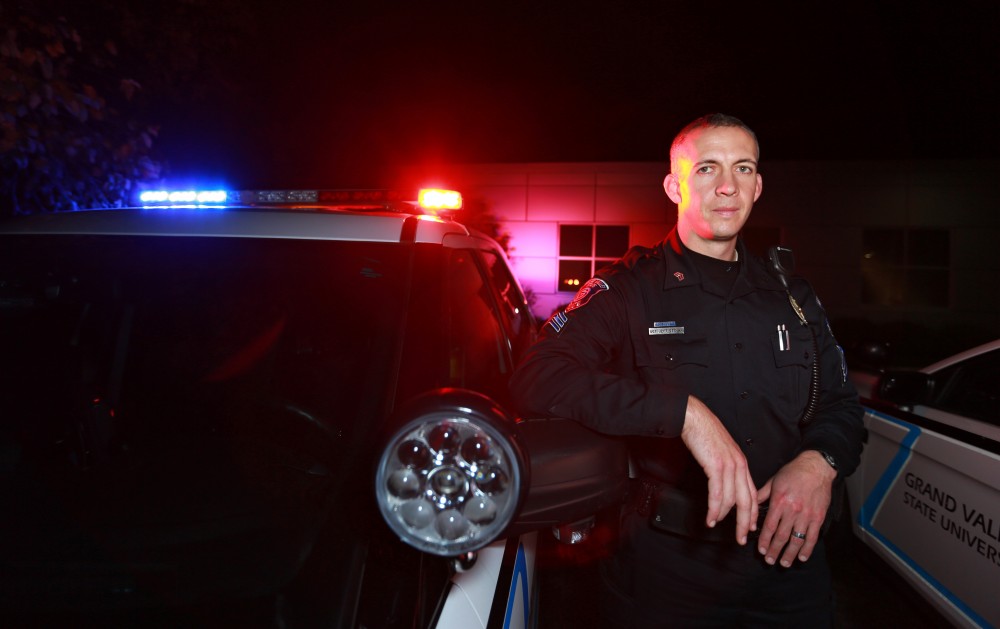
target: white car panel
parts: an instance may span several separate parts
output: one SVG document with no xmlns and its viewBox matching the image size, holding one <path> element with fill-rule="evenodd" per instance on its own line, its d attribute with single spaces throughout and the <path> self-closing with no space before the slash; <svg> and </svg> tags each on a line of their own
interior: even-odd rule
<svg viewBox="0 0 1000 629">
<path fill-rule="evenodd" d="M 451 235 L 468 236 L 469 231 L 459 223 L 429 216 L 382 212 L 353 213 L 332 211 L 298 211 L 294 209 L 273 210 L 222 208 L 147 208 L 143 209 L 115 209 L 32 215 L 0 225 L 0 234 L 65 234 L 189 236 L 246 237 L 379 242 L 400 242 L 405 222 L 412 219 L 417 221 L 414 241 L 424 243 L 440 243 Z"/>
<path fill-rule="evenodd" d="M 856 517 L 855 532 L 954 623 L 961 627 L 1000 627 L 1000 597 L 997 588 L 997 571 L 1000 566 L 1000 455 L 869 407 L 864 418 L 870 434 L 860 470 L 848 481 Z"/>
<path fill-rule="evenodd" d="M 436 625 L 437 629 L 485 629 L 489 619 L 496 590 L 508 590 L 503 627 L 507 629 L 527 629 L 530 625 L 532 607 L 535 602 L 532 598 L 537 537 L 535 532 L 520 537 L 516 547 L 509 587 L 499 584 L 507 540 L 502 539 L 478 551 L 478 557 L 472 569 L 457 573 L 452 580 L 452 586 Z"/>
<path fill-rule="evenodd" d="M 983 436 L 994 441 L 1000 442 L 1000 426 L 987 424 L 987 423 L 938 409 L 919 405 L 914 407 L 913 413 L 920 416 L 952 426 L 968 432 Z M 1000 383 L 997 383 L 998 388 L 1000 388 Z"/>
</svg>

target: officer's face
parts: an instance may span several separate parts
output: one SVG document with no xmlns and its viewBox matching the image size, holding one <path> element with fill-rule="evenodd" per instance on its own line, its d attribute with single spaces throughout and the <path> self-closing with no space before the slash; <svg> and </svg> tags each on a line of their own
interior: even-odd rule
<svg viewBox="0 0 1000 629">
<path fill-rule="evenodd" d="M 674 156 L 671 172 L 663 183 L 669 198 L 678 205 L 678 230 L 686 245 L 694 250 L 711 255 L 718 249 L 708 243 L 734 240 L 749 216 L 754 202 L 759 198 L 762 190 L 762 179 L 757 170 L 757 147 L 753 137 L 739 127 L 710 127 L 693 131 L 678 148 Z"/>
</svg>

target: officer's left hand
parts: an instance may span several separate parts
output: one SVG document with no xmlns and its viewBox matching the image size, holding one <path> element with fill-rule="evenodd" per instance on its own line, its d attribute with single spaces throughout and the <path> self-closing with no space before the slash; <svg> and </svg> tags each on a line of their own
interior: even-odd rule
<svg viewBox="0 0 1000 629">
<path fill-rule="evenodd" d="M 803 562 L 809 558 L 817 542 L 831 499 L 832 484 L 836 477 L 836 472 L 817 451 L 804 451 L 783 467 L 758 491 L 758 499 L 761 503 L 770 499 L 769 509 L 758 538 L 758 550 L 769 564 L 774 564 L 784 548 L 780 562 L 783 567 L 791 566 L 796 557 Z M 792 536 L 793 531 L 805 533 L 805 540 Z"/>
</svg>

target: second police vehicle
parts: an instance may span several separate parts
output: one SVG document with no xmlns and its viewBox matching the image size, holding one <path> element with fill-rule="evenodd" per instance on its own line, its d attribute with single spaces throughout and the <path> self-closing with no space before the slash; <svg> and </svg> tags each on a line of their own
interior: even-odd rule
<svg viewBox="0 0 1000 629">
<path fill-rule="evenodd" d="M 855 376 L 862 394 L 869 437 L 859 469 L 847 480 L 854 533 L 954 625 L 964 627 L 1000 627 L 1000 600 L 997 575 L 1000 568 L 1000 339 L 955 355 L 918 370 L 889 370 L 876 379 Z"/>
</svg>

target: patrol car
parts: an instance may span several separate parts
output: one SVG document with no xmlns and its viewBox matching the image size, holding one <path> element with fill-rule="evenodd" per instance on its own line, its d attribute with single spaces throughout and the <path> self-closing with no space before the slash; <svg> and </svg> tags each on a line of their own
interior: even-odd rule
<svg viewBox="0 0 1000 629">
<path fill-rule="evenodd" d="M 846 480 L 855 533 L 957 627 L 1000 627 L 1000 598 L 996 579 L 1000 565 L 1000 339 L 959 354 L 919 370 L 885 372 L 863 400 L 869 437 L 859 469 Z"/>
<path fill-rule="evenodd" d="M 553 529 L 585 537 L 591 515 L 622 500 L 628 463 L 620 445 L 563 419 L 520 421 L 511 411 L 506 385 L 514 365 L 534 338 L 536 327 L 521 289 L 498 243 L 453 219 L 461 194 L 432 189 L 415 196 L 383 191 L 213 191 L 147 191 L 136 207 L 26 216 L 0 221 L 0 615 L 4 624 L 98 626 L 429 627 L 533 627 L 537 611 L 536 546 Z"/>
</svg>

